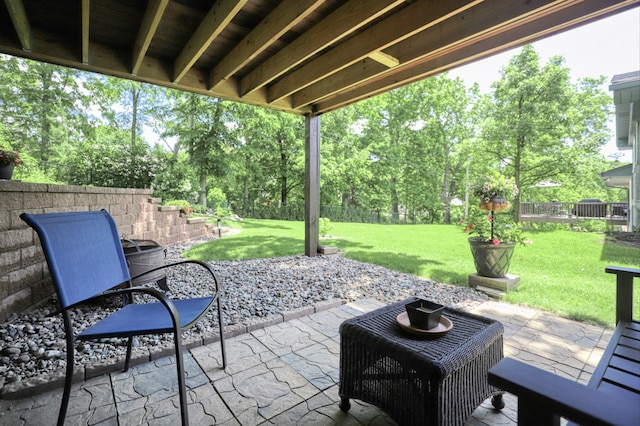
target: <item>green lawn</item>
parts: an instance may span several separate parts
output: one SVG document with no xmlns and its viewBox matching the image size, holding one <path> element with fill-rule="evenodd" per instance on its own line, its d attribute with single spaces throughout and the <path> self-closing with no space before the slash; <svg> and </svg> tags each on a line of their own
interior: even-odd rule
<svg viewBox="0 0 640 426">
<path fill-rule="evenodd" d="M 610 325 L 614 324 L 615 292 L 615 276 L 605 273 L 604 269 L 608 264 L 640 268 L 640 249 L 623 246 L 607 240 L 604 234 L 557 231 L 527 233 L 535 243 L 527 246 L 517 246 L 509 272 L 521 276 L 521 286 L 507 294 L 506 301 L 551 311 L 568 318 Z M 321 244 L 339 247 L 349 258 L 432 279 L 441 282 L 466 286 L 469 274 L 475 271 L 467 239 L 460 227 L 451 225 L 388 225 L 349 223 L 333 223 L 332 238 L 321 240 Z M 225 225 L 242 229 L 241 233 L 199 245 L 186 252 L 184 256 L 205 260 L 230 260 L 286 256 L 304 253 L 304 224 L 300 222 L 265 220 L 245 220 L 240 222 L 226 222 Z M 640 298 L 640 289 L 635 288 L 636 307 Z"/>
</svg>

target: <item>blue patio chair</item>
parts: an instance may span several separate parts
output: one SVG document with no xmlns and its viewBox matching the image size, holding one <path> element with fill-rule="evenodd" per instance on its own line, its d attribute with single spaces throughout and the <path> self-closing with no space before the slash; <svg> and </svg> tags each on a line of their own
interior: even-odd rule
<svg viewBox="0 0 640 426">
<path fill-rule="evenodd" d="M 192 327 L 211 309 L 217 305 L 217 311 L 222 353 L 222 369 L 226 367 L 226 356 L 224 343 L 220 286 L 212 268 L 204 262 L 186 260 L 155 268 L 145 273 L 185 263 L 196 263 L 207 270 L 215 286 L 215 294 L 209 297 L 173 300 L 157 289 L 143 286 L 133 287 L 116 225 L 109 212 L 103 211 L 38 214 L 23 213 L 20 217 L 38 233 L 61 309 L 66 333 L 67 363 L 64 391 L 57 424 L 63 425 L 69 401 L 74 365 L 74 341 L 118 337 L 127 337 L 128 341 L 124 370 L 129 370 L 133 337 L 139 335 L 173 333 L 177 368 L 182 424 L 188 425 L 188 414 L 182 348 L 182 331 Z M 70 309 L 77 305 L 116 297 L 122 307 L 101 321 L 77 334 L 74 333 Z M 136 293 L 150 296 L 158 301 L 150 303 L 134 303 L 133 297 Z"/>
</svg>

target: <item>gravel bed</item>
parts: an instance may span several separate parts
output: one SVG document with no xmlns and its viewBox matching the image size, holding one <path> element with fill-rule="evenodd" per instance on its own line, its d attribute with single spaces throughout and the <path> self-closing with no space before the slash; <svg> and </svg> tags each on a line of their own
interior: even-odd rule
<svg viewBox="0 0 640 426">
<path fill-rule="evenodd" d="M 339 255 L 312 257 L 296 256 L 238 261 L 220 261 L 211 263 L 223 286 L 223 320 L 226 325 L 238 324 L 312 305 L 319 302 L 338 299 L 345 303 L 365 298 L 373 298 L 386 303 L 394 302 L 413 295 L 422 296 L 441 304 L 463 308 L 471 308 L 487 300 L 486 296 L 471 289 L 439 283 L 369 264 L 347 259 Z M 0 324 L 0 386 L 64 370 L 66 362 L 66 347 L 61 316 L 55 314 L 57 304 L 53 299 L 45 306 L 31 312 L 12 316 L 7 322 Z M 212 286 L 204 283 L 203 268 L 187 264 L 168 269 L 167 277 L 172 296 L 177 298 L 210 295 Z M 123 357 L 126 351 L 126 339 L 103 339 L 96 342 L 83 341 L 76 344 L 76 365 L 107 361 L 116 357 Z M 116 305 L 104 304 L 77 307 L 72 313 L 75 326 L 82 330 L 112 311 Z M 150 347 L 172 345 L 171 335 L 156 335 L 134 338 L 134 350 L 146 350 Z M 214 310 L 185 336 L 217 333 L 217 318 Z M 167 247 L 167 262 L 178 260 L 183 250 L 202 241 L 193 241 Z"/>
</svg>

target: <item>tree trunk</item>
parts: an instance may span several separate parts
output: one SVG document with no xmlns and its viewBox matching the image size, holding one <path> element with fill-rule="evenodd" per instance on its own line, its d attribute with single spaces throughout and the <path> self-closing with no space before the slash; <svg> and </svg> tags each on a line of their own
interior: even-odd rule
<svg viewBox="0 0 640 426">
<path fill-rule="evenodd" d="M 449 150 L 445 148 L 445 164 L 443 182 L 441 189 L 440 197 L 444 205 L 443 210 L 443 220 L 444 224 L 450 224 L 451 222 L 450 202 L 449 193 L 451 176 L 450 159 Z"/>
<path fill-rule="evenodd" d="M 280 201 L 282 206 L 286 206 L 287 204 L 288 193 L 287 186 L 287 163 L 288 157 L 286 153 L 282 150 L 283 143 L 281 143 L 280 167 L 280 171 L 281 177 L 280 176 L 281 184 L 280 182 L 281 190 L 281 197 Z"/>
<path fill-rule="evenodd" d="M 201 171 L 200 176 L 200 200 L 198 200 L 198 204 L 202 204 L 203 206 L 207 207 L 207 174 Z"/>
<path fill-rule="evenodd" d="M 135 187 L 135 184 L 133 182 L 135 179 L 136 159 L 135 154 L 135 148 L 137 128 L 138 110 L 138 105 L 140 94 L 140 90 L 132 86 L 131 90 L 132 110 L 131 138 L 131 143 L 130 160 L 131 158 L 129 181 L 131 187 Z"/>
<path fill-rule="evenodd" d="M 396 185 L 397 180 L 393 176 L 390 181 L 390 193 L 391 197 L 392 217 L 392 221 L 399 221 L 399 208 L 398 195 Z"/>
</svg>

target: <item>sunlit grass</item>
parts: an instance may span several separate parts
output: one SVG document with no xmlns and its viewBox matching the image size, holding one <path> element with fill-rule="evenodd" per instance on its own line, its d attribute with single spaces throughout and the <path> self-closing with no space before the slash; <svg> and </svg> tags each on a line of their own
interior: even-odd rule
<svg viewBox="0 0 640 426">
<path fill-rule="evenodd" d="M 559 230 L 546 232 L 528 232 L 535 244 L 516 247 L 509 272 L 520 276 L 521 285 L 507 294 L 506 301 L 550 311 L 569 318 L 609 325 L 613 325 L 615 313 L 615 276 L 605 273 L 604 269 L 608 264 L 640 268 L 640 249 L 623 246 L 606 240 L 604 234 L 574 232 Z M 475 271 L 467 239 L 459 227 L 451 225 L 390 225 L 347 223 L 333 223 L 331 238 L 321 238 L 321 244 L 339 247 L 346 257 L 446 283 L 468 286 L 468 275 Z M 242 229 L 241 233 L 196 246 L 184 254 L 188 257 L 206 260 L 229 260 L 276 257 L 304 254 L 304 222 L 249 219 L 237 222 L 225 222 L 226 226 Z M 635 296 L 640 295 L 640 288 L 635 288 Z"/>
</svg>

